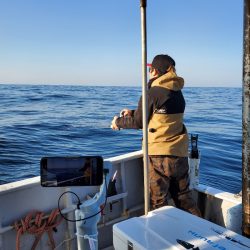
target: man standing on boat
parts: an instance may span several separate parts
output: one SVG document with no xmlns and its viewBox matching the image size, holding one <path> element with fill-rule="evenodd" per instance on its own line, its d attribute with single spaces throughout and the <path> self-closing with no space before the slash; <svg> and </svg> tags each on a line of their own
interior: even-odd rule
<svg viewBox="0 0 250 250">
<path fill-rule="evenodd" d="M 175 62 L 169 55 L 157 55 L 153 60 L 149 70 L 150 79 L 148 83 L 148 146 L 149 161 L 150 195 L 151 208 L 155 209 L 168 204 L 168 200 L 171 196 L 177 207 L 200 217 L 200 212 L 191 196 L 189 188 L 188 143 L 188 136 L 186 128 L 183 122 L 183 118 L 185 107 L 185 101 L 181 91 L 184 85 L 184 79 L 177 76 L 175 69 Z M 112 121 L 111 128 L 115 130 L 121 129 L 142 129 L 142 97 L 140 99 L 136 110 L 123 109 L 120 117 L 115 116 Z"/>
</svg>

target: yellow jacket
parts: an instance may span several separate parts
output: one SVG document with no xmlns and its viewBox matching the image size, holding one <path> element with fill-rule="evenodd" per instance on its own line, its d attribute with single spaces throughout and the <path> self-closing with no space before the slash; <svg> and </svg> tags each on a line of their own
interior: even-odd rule
<svg viewBox="0 0 250 250">
<path fill-rule="evenodd" d="M 186 128 L 183 122 L 183 118 L 185 105 L 185 101 L 182 95 L 181 90 L 184 85 L 184 79 L 177 76 L 174 70 L 170 70 L 170 71 L 153 81 L 151 88 L 156 87 L 165 89 L 169 96 L 168 100 L 163 107 L 159 107 L 154 110 L 152 115 L 149 121 L 148 128 L 148 151 L 149 155 L 170 155 L 184 157 L 188 156 L 188 136 Z M 183 106 L 183 101 L 184 103 L 184 109 Z"/>
</svg>

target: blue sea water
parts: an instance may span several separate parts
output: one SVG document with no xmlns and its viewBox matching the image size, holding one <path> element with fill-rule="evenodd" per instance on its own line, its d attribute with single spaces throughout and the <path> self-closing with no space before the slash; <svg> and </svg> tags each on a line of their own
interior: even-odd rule
<svg viewBox="0 0 250 250">
<path fill-rule="evenodd" d="M 119 115 L 119 111 L 125 107 L 132 109 L 136 108 L 141 92 L 141 87 L 104 87 L 56 85 L 0 85 L 0 174 L 0 184 L 3 184 L 39 175 L 39 163 L 42 156 L 50 156 L 100 155 L 106 158 L 141 149 L 142 130 L 128 130 L 112 131 L 109 126 L 114 115 Z M 229 192 L 238 193 L 241 189 L 241 179 L 242 157 L 241 153 L 242 143 L 242 127 L 241 123 L 242 117 L 242 93 L 241 88 L 185 88 L 183 92 L 186 100 L 185 122 L 189 133 L 199 134 L 199 140 L 198 144 L 201 151 L 200 182 Z"/>
</svg>

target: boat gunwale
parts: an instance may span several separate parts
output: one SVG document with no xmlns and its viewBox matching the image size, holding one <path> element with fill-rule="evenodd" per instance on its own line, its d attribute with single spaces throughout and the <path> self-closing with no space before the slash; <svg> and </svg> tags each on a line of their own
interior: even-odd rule
<svg viewBox="0 0 250 250">
<path fill-rule="evenodd" d="M 21 190 L 29 188 L 38 184 L 40 184 L 40 176 L 36 176 L 36 177 L 29 178 L 22 180 L 17 181 L 5 184 L 0 185 L 0 194 L 2 195 L 6 193 L 13 192 L 17 190 Z M 103 160 L 114 164 L 115 164 L 130 160 L 141 158 L 143 154 L 141 149 L 140 151 L 136 151 L 124 154 L 118 156 L 112 157 Z"/>
<path fill-rule="evenodd" d="M 204 184 L 199 184 L 198 186 L 193 189 L 199 192 L 208 195 L 210 195 L 216 198 L 222 199 L 222 200 L 230 202 L 235 204 L 238 205 L 242 203 L 242 197 L 239 195 L 223 191 L 219 189 L 211 187 L 212 186 L 202 185 Z"/>
<path fill-rule="evenodd" d="M 225 200 L 231 202 L 235 204 L 241 204 L 242 202 L 242 197 L 232 193 L 222 191 L 222 190 L 211 187 L 203 184 L 199 184 L 198 186 L 193 189 L 197 191 L 198 192 L 203 193 L 209 195 L 211 195 L 217 198 Z M 37 177 L 34 177 L 18 181 L 0 185 L 0 195 L 1 195 L 19 190 L 27 189 L 34 186 L 40 185 L 40 176 L 35 176 Z M 117 164 L 131 160 L 141 158 L 143 155 L 142 149 L 138 151 L 136 151 L 105 159 L 104 160 L 104 161 L 109 162 L 113 164 Z"/>
</svg>

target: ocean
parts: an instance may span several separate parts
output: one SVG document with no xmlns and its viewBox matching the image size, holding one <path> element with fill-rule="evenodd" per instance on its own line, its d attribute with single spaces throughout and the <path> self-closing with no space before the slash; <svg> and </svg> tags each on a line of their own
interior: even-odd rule
<svg viewBox="0 0 250 250">
<path fill-rule="evenodd" d="M 120 110 L 125 107 L 131 109 L 135 109 L 141 93 L 141 87 L 76 86 L 60 85 L 7 85 L 1 84 L 0 89 L 1 96 L 0 104 L 0 184 L 21 180 L 39 175 L 40 159 L 45 156 L 67 156 L 90 155 L 100 155 L 106 158 L 111 157 L 141 149 L 142 130 L 126 130 L 114 131 L 110 129 L 110 124 L 114 115 L 119 115 Z M 189 134 L 199 134 L 198 146 L 201 153 L 200 176 L 200 183 L 205 184 L 230 192 L 237 193 L 241 190 L 242 146 L 242 88 L 216 88 L 188 87 L 183 90 L 186 101 L 185 121 Z"/>
</svg>

